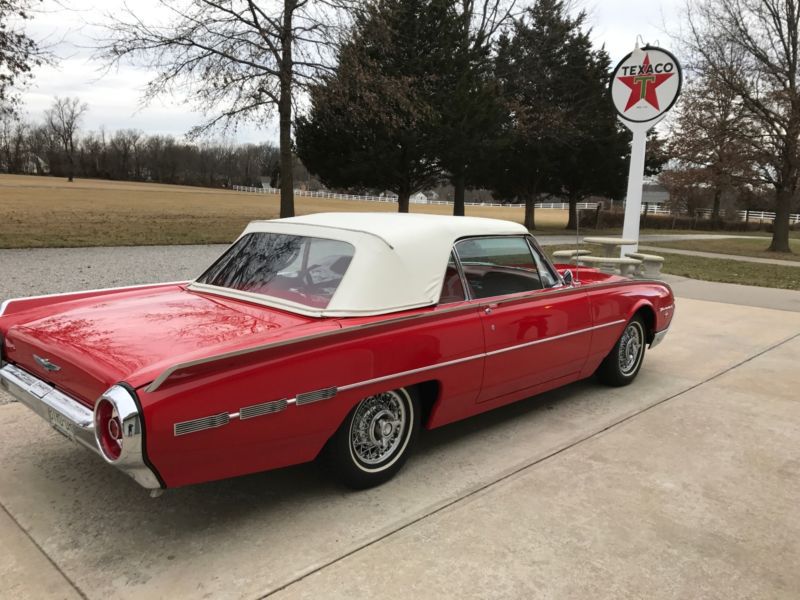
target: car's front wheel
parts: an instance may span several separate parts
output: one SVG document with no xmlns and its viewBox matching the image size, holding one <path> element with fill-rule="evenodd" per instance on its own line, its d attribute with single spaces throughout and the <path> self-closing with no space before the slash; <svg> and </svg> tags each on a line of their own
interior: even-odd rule
<svg viewBox="0 0 800 600">
<path fill-rule="evenodd" d="M 623 332 L 611 351 L 598 368 L 596 374 L 599 380 L 608 385 L 615 386 L 623 386 L 631 383 L 638 373 L 643 361 L 647 339 L 645 325 L 643 319 L 637 314 L 627 323 Z"/>
<path fill-rule="evenodd" d="M 418 397 L 414 389 L 400 389 L 383 392 L 364 398 L 354 407 L 330 441 L 326 450 L 328 461 L 338 478 L 348 486 L 357 489 L 369 488 L 386 482 L 397 473 L 406 460 L 418 435 L 421 423 Z"/>
</svg>

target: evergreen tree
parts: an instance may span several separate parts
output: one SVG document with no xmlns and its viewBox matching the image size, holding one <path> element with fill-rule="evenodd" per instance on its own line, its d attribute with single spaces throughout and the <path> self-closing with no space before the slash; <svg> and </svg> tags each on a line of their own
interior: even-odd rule
<svg viewBox="0 0 800 600">
<path fill-rule="evenodd" d="M 606 92 L 609 60 L 604 50 L 593 50 L 585 25 L 586 15 L 583 11 L 573 17 L 568 14 L 568 5 L 560 0 L 540 0 L 520 18 L 514 20 L 510 33 L 500 40 L 495 69 L 511 121 L 506 129 L 502 149 L 497 155 L 492 186 L 499 194 L 516 196 L 525 202 L 525 226 L 534 229 L 534 203 L 540 194 L 566 195 L 571 203 L 569 228 L 575 226 L 575 204 L 588 194 L 621 195 L 624 184 L 627 144 L 624 132 L 616 120 Z"/>
<path fill-rule="evenodd" d="M 442 87 L 450 83 L 448 75 L 459 39 L 459 20 L 451 0 L 374 0 L 358 15 L 350 40 L 341 46 L 337 70 L 310 91 L 311 108 L 307 116 L 298 119 L 296 127 L 297 151 L 304 164 L 329 187 L 386 189 L 398 193 L 398 210 L 407 213 L 410 195 L 435 183 L 441 174 L 434 141 L 441 118 L 437 105 Z"/>
<path fill-rule="evenodd" d="M 496 150 L 500 134 L 507 118 L 496 81 L 492 72 L 492 54 L 494 34 L 508 18 L 511 6 L 503 7 L 499 0 L 451 0 L 460 18 L 453 23 L 456 27 L 452 58 L 443 74 L 443 85 L 439 86 L 435 103 L 439 118 L 435 128 L 436 155 L 454 190 L 454 215 L 461 216 L 465 214 L 465 191 L 467 187 L 476 187 L 485 184 L 486 176 L 481 167 L 489 161 Z"/>
</svg>

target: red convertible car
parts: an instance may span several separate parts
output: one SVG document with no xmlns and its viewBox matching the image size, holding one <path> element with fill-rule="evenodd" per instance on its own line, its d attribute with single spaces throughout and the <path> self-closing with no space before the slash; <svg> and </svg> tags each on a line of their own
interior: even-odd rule
<svg viewBox="0 0 800 600">
<path fill-rule="evenodd" d="M 626 385 L 638 375 L 647 345 L 654 346 L 666 335 L 674 309 L 673 293 L 665 283 L 630 279 L 581 268 L 579 282 L 565 266 L 554 267 L 522 225 L 500 220 L 408 214 L 333 213 L 251 223 L 235 243 L 196 280 L 9 300 L 0 309 L 0 386 L 71 440 L 94 451 L 146 488 L 158 490 L 277 468 L 325 457 L 345 483 L 359 489 L 384 482 L 397 472 L 406 459 L 421 428 L 435 428 L 596 374 L 605 384 Z"/>
</svg>

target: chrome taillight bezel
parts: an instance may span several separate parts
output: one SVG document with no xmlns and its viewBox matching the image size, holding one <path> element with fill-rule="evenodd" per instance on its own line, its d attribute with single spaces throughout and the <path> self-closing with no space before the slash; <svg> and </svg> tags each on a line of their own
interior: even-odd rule
<svg viewBox="0 0 800 600">
<path fill-rule="evenodd" d="M 141 419 L 137 405 L 130 392 L 125 388 L 119 385 L 115 385 L 105 392 L 95 404 L 93 417 L 95 440 L 100 454 L 107 462 L 124 470 L 140 467 L 143 463 L 143 440 Z M 113 407 L 112 416 L 118 420 L 121 427 L 120 448 L 118 456 L 109 455 L 104 446 L 104 442 L 101 438 L 105 433 L 101 428 L 104 424 L 99 421 L 99 412 L 102 406 L 107 403 Z"/>
</svg>

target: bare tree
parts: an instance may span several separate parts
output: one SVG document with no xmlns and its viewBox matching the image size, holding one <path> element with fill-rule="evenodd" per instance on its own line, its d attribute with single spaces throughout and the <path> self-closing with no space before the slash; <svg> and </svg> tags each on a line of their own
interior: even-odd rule
<svg viewBox="0 0 800 600">
<path fill-rule="evenodd" d="M 756 167 L 756 159 L 760 140 L 740 97 L 727 86 L 721 84 L 717 77 L 709 76 L 693 80 L 683 92 L 679 114 L 672 127 L 667 152 L 696 184 L 708 186 L 713 190 L 712 221 L 715 227 L 719 220 L 722 196 L 745 184 L 760 183 Z"/>
<path fill-rule="evenodd" d="M 346 0 L 187 0 L 180 2 L 159 0 L 164 12 L 170 17 L 168 23 L 146 23 L 134 9 L 125 7 L 121 15 L 112 15 L 113 23 L 109 26 L 110 38 L 102 43 L 99 52 L 110 66 L 125 60 L 140 61 L 158 73 L 146 88 L 145 101 L 178 90 L 187 92 L 209 119 L 192 131 L 197 135 L 217 126 L 235 128 L 242 120 L 263 121 L 276 109 L 279 117 L 281 206 L 281 217 L 294 215 L 291 133 L 294 91 L 315 79 L 330 63 L 328 49 L 337 30 L 334 26 L 350 1 Z"/>
<path fill-rule="evenodd" d="M 52 107 L 45 112 L 45 124 L 58 141 L 66 157 L 68 181 L 72 182 L 74 178 L 75 166 L 76 135 L 82 115 L 88 110 L 88 104 L 80 102 L 79 98 L 64 98 L 56 97 Z"/>
<path fill-rule="evenodd" d="M 798 85 L 798 69 L 800 65 L 800 5 L 794 0 L 706 0 L 701 3 L 687 3 L 688 29 L 683 40 L 690 55 L 690 66 L 699 76 L 717 81 L 741 101 L 757 131 L 762 176 L 775 189 L 776 211 L 772 241 L 769 250 L 789 253 L 789 218 L 792 202 L 796 199 L 800 182 L 800 89 Z"/>
</svg>

